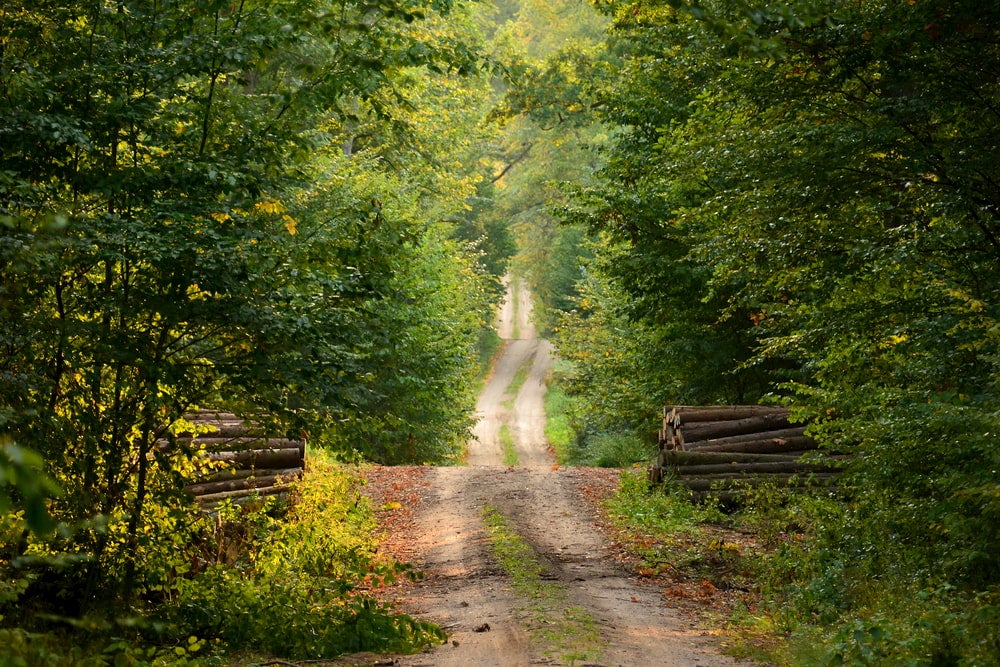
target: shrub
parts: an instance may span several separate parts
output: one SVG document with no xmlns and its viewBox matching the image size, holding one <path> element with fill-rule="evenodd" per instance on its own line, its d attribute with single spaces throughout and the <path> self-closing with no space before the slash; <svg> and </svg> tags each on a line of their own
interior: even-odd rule
<svg viewBox="0 0 1000 667">
<path fill-rule="evenodd" d="M 235 563 L 218 562 L 199 574 L 178 582 L 176 598 L 163 616 L 175 634 L 217 638 L 229 648 L 253 648 L 293 659 L 327 658 L 351 651 L 413 651 L 444 639 L 444 633 L 435 626 L 398 613 L 374 597 L 370 590 L 402 576 L 416 576 L 404 565 L 375 559 L 374 522 L 367 499 L 360 493 L 360 481 L 342 469 L 315 458 L 297 490 L 294 504 L 284 520 L 274 521 L 267 516 L 267 504 L 241 513 L 240 519 L 254 539 L 239 538 L 240 546 L 247 550 Z M 227 508 L 220 519 L 220 526 L 227 522 L 235 508 Z"/>
</svg>

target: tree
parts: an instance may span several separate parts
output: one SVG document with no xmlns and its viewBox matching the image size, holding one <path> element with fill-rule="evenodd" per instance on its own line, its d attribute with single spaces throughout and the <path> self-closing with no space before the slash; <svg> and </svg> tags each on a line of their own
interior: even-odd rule
<svg viewBox="0 0 1000 667">
<path fill-rule="evenodd" d="M 357 353 L 358 340 L 371 333 L 363 308 L 382 297 L 385 265 L 337 264 L 328 252 L 320 258 L 299 226 L 297 196 L 312 187 L 315 156 L 341 147 L 330 142 L 352 124 L 357 107 L 387 118 L 400 72 L 415 67 L 468 71 L 475 55 L 457 40 L 435 40 L 413 28 L 426 14 L 449 9 L 450 3 L 383 3 L 378 7 L 320 0 L 278 2 L 199 0 L 178 3 L 106 2 L 69 3 L 46 0 L 26 7 L 21 3 L 0 3 L 0 216 L 0 374 L 0 429 L 40 454 L 65 492 L 53 505 L 55 518 L 80 526 L 67 550 L 89 555 L 76 603 L 130 598 L 138 585 L 140 546 L 149 539 L 153 502 L 179 508 L 178 485 L 187 452 L 166 453 L 154 445 L 190 407 L 222 401 L 247 411 L 276 410 L 291 425 L 349 410 L 365 387 L 374 359 Z M 353 198 L 347 229 L 379 219 L 379 205 Z M 387 246 L 375 244 L 343 258 L 379 252 Z M 314 409 L 312 418 L 296 412 L 297 402 Z M 326 246 L 352 242 L 326 237 Z"/>
<path fill-rule="evenodd" d="M 601 4 L 614 23 L 609 48 L 625 61 L 619 77 L 609 83 L 602 114 L 621 128 L 597 186 L 582 192 L 569 213 L 614 239 L 602 267 L 625 296 L 630 315 L 659 332 L 664 351 L 697 347 L 707 334 L 733 351 L 721 359 L 706 356 L 700 372 L 753 380 L 749 399 L 769 393 L 793 405 L 826 445 L 856 454 L 851 479 L 858 489 L 841 544 L 828 544 L 830 560 L 918 588 L 945 579 L 971 596 L 996 585 L 998 570 L 986 555 L 996 551 L 997 481 L 984 471 L 994 469 L 997 404 L 998 204 L 996 151 L 1000 17 L 995 8 L 967 2 L 842 3 L 805 0 L 791 3 L 641 2 Z M 694 382 L 694 366 L 677 370 L 682 384 Z"/>
</svg>

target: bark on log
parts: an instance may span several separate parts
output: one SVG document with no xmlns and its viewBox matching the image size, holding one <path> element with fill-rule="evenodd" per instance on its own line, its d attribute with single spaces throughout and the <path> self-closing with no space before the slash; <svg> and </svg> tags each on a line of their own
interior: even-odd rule
<svg viewBox="0 0 1000 667">
<path fill-rule="evenodd" d="M 206 457 L 212 461 L 219 461 L 228 463 L 239 469 L 252 468 L 282 468 L 303 467 L 303 457 L 301 451 L 297 446 L 277 449 L 258 449 L 235 451 L 209 452 Z"/>
<path fill-rule="evenodd" d="M 768 429 L 739 434 L 696 440 L 690 437 L 686 437 L 686 442 L 693 444 L 729 444 L 747 442 L 763 438 L 799 437 L 805 434 L 805 425 L 790 426 L 781 427 L 774 429 Z"/>
<path fill-rule="evenodd" d="M 665 463 L 674 466 L 679 466 L 701 464 L 766 462 L 787 461 L 794 461 L 798 458 L 792 455 L 784 454 L 758 453 L 728 452 L 678 451 L 665 452 L 664 459 Z"/>
<path fill-rule="evenodd" d="M 696 476 L 707 476 L 723 474 L 737 475 L 741 474 L 754 475 L 764 473 L 773 473 L 802 474 L 835 472 L 839 470 L 838 466 L 833 462 L 825 463 L 810 463 L 794 461 L 766 462 L 755 462 L 704 464 L 686 465 L 676 468 L 676 473 L 681 480 Z"/>
<path fill-rule="evenodd" d="M 200 425 L 211 427 L 210 429 L 198 436 L 198 439 L 207 438 L 230 438 L 253 437 L 261 438 L 266 437 L 264 433 L 264 429 L 256 425 L 248 425 L 242 422 L 204 422 Z M 190 432 L 185 431 L 177 434 L 177 438 L 186 438 L 190 439 L 194 435 Z"/>
<path fill-rule="evenodd" d="M 695 423 L 690 425 L 684 425 L 677 430 L 683 444 L 689 442 L 777 430 L 781 429 L 790 428 L 787 414 L 775 413 L 734 420 Z"/>
<path fill-rule="evenodd" d="M 818 448 L 818 444 L 812 439 L 805 436 L 797 436 L 789 438 L 763 438 L 741 443 L 719 444 L 698 444 L 685 450 L 687 451 L 708 453 L 713 452 L 719 453 L 734 452 L 765 454 L 779 454 L 795 452 L 813 451 Z"/>
<path fill-rule="evenodd" d="M 294 473 L 300 475 L 305 471 L 300 465 L 295 467 L 281 468 L 227 469 L 223 469 L 199 479 L 195 483 L 200 483 L 222 481 L 232 479 L 243 479 L 248 477 L 272 475 L 289 474 Z"/>
<path fill-rule="evenodd" d="M 271 438 L 259 436 L 222 437 L 208 436 L 200 436 L 196 438 L 184 437 L 177 438 L 178 444 L 202 446 L 209 452 L 235 451 L 255 449 L 296 448 L 302 446 L 302 441 L 288 438 Z"/>
<path fill-rule="evenodd" d="M 299 469 L 287 469 L 271 475 L 251 476 L 233 479 L 192 484 L 185 487 L 188 492 L 196 496 L 205 496 L 221 492 L 266 488 L 275 486 L 278 481 L 289 482 L 297 478 L 302 471 Z"/>
<path fill-rule="evenodd" d="M 213 503 L 227 499 L 235 499 L 242 498 L 256 494 L 261 496 L 274 495 L 285 493 L 292 489 L 294 485 L 288 484 L 282 484 L 268 487 L 253 489 L 246 489 L 222 492 L 198 496 L 195 498 L 200 504 Z"/>
<path fill-rule="evenodd" d="M 748 418 L 756 416 L 774 414 L 789 414 L 788 408 L 777 406 L 751 405 L 738 405 L 736 406 L 676 406 L 668 414 L 668 419 L 676 425 L 681 425 L 699 422 L 735 420 Z"/>
<path fill-rule="evenodd" d="M 250 477 L 260 477 L 272 475 L 301 475 L 304 469 L 300 467 L 291 467 L 289 468 L 242 469 L 237 470 L 231 469 L 221 470 L 212 474 L 200 478 L 188 485 L 224 481 L 229 480 L 244 479 Z"/>
</svg>

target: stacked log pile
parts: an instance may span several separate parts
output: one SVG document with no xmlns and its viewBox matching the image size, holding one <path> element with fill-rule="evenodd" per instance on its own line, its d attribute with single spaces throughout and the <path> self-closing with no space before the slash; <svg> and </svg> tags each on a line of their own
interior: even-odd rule
<svg viewBox="0 0 1000 667">
<path fill-rule="evenodd" d="M 753 405 L 738 406 L 669 406 L 664 409 L 663 427 L 659 435 L 660 446 L 657 461 L 651 472 L 651 478 L 657 482 L 671 475 L 700 498 L 710 495 L 726 500 L 736 500 L 746 488 L 768 484 L 794 487 L 830 483 L 839 471 L 841 461 L 833 457 L 816 455 L 803 459 L 804 454 L 817 451 L 817 443 L 805 433 L 805 425 L 789 423 L 789 410 L 781 407 Z"/>
<path fill-rule="evenodd" d="M 186 420 L 196 424 L 195 434 L 191 432 L 179 433 L 172 442 L 162 441 L 164 447 L 180 446 L 205 449 L 203 455 L 209 462 L 216 462 L 214 471 L 186 486 L 185 490 L 192 494 L 203 509 L 209 511 L 223 501 L 231 499 L 241 504 L 251 497 L 284 494 L 291 489 L 290 483 L 300 478 L 305 469 L 305 439 L 292 439 L 270 435 L 259 425 L 242 419 L 231 413 L 206 411 L 185 415 Z"/>
</svg>

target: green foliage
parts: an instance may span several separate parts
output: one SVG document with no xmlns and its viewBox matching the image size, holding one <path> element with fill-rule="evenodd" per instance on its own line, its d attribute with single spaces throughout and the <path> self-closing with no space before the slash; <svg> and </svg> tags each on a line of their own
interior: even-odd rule
<svg viewBox="0 0 1000 667">
<path fill-rule="evenodd" d="M 59 494 L 60 490 L 57 484 L 43 472 L 43 461 L 37 453 L 0 439 L 0 515 L 6 515 L 13 511 L 14 497 L 23 509 L 25 525 L 31 531 L 37 534 L 49 533 L 55 527 L 47 511 L 46 501 L 51 497 Z"/>
<path fill-rule="evenodd" d="M 494 329 L 490 328 L 480 332 L 479 345 L 479 366 L 478 364 L 480 378 L 485 379 L 492 370 L 494 359 L 500 350 L 503 344 L 502 340 Z"/>
<path fill-rule="evenodd" d="M 657 2 L 599 3 L 612 22 L 605 58 L 622 64 L 597 84 L 601 118 L 617 129 L 595 182 L 580 187 L 561 213 L 567 222 L 588 225 L 599 241 L 575 310 L 560 324 L 559 349 L 578 366 L 575 394 L 611 419 L 656 427 L 631 398 L 645 396 L 651 408 L 663 403 L 748 402 L 777 397 L 793 407 L 825 447 L 854 455 L 843 485 L 846 504 L 806 546 L 787 557 L 801 572 L 784 584 L 810 593 L 792 597 L 791 613 L 802 623 L 811 611 L 847 629 L 836 641 L 845 660 L 883 664 L 984 663 L 975 642 L 956 642 L 945 626 L 992 613 L 989 598 L 998 581 L 996 538 L 998 374 L 998 165 L 990 159 L 998 130 L 997 35 L 1000 13 L 972 2 L 845 3 L 807 0 L 789 3 Z M 893 603 L 895 590 L 911 598 L 921 591 L 944 591 L 912 614 Z M 634 394 L 614 386 L 622 378 L 636 386 Z M 939 628 L 924 635 L 913 629 L 924 623 Z M 842 580 L 874 582 L 868 591 Z"/>
<path fill-rule="evenodd" d="M 573 448 L 577 440 L 577 435 L 572 425 L 572 419 L 570 415 L 571 400 L 563 388 L 561 382 L 557 379 L 560 373 L 560 367 L 564 362 L 556 360 L 554 370 L 547 383 L 544 401 L 546 418 L 545 431 L 545 438 L 554 451 L 557 462 L 562 465 L 572 465 L 576 463 Z"/>
<path fill-rule="evenodd" d="M 16 539 L 3 547 L 15 557 L 65 555 L 74 563 L 48 586 L 24 592 L 44 606 L 72 588 L 60 612 L 70 615 L 170 588 L 179 544 L 198 531 L 178 490 L 194 475 L 189 450 L 164 450 L 156 444 L 191 407 L 214 405 L 272 416 L 276 426 L 295 434 L 306 428 L 332 447 L 390 461 L 443 461 L 455 455 L 469 423 L 476 342 L 496 298 L 495 280 L 486 274 L 474 239 L 458 242 L 452 220 L 484 176 L 455 162 L 446 128 L 471 152 L 482 135 L 469 131 L 486 111 L 469 103 L 489 82 L 470 76 L 476 71 L 475 29 L 461 11 L 446 25 L 450 2 L 385 3 L 373 8 L 320 0 L 271 3 L 198 1 L 160 4 L 50 1 L 0 6 L 0 119 L 0 432 L 39 455 L 63 493 L 48 504 L 52 518 L 76 531 L 47 544 Z M 48 481 L 23 461 L 26 448 L 3 458 L 4 478 L 17 474 L 13 505 L 34 528 L 45 527 L 41 508 Z"/>
<path fill-rule="evenodd" d="M 322 384 L 303 379 L 298 391 L 285 402 L 310 409 L 321 417 L 313 429 L 323 446 L 342 452 L 354 452 L 383 463 L 448 461 L 456 456 L 471 421 L 480 337 L 490 313 L 493 294 L 489 278 L 461 248 L 443 225 L 425 225 L 417 192 L 406 191 L 397 177 L 374 160 L 358 156 L 331 159 L 312 196 L 303 199 L 295 216 L 306 244 L 289 268 L 289 292 L 314 284 L 314 291 L 289 303 L 317 330 L 315 338 L 302 340 L 298 355 L 303 373 L 314 374 L 319 370 L 307 362 L 326 344 L 336 343 L 328 352 L 338 363 L 323 368 Z M 353 375 L 355 382 L 344 383 L 345 374 Z M 327 299 L 329 308 L 316 309 Z"/>
<path fill-rule="evenodd" d="M 0 640 L 6 648 L 2 656 L 4 666 L 17 667 L 49 666 L 54 667 L 117 667 L 123 665 L 162 667 L 195 667 L 205 665 L 224 664 L 202 640 L 193 636 L 187 638 L 173 646 L 137 646 L 122 640 L 107 642 L 96 641 L 94 645 L 67 646 L 66 640 L 45 634 L 30 633 L 18 628 L 10 629 L 0 629 Z"/>
<path fill-rule="evenodd" d="M 551 214 L 551 204 L 565 200 L 562 182 L 588 182 L 600 161 L 589 148 L 605 143 L 608 132 L 593 117 L 595 70 L 604 66 L 603 61 L 592 57 L 606 22 L 588 3 L 565 1 L 542 3 L 526 0 L 511 5 L 493 36 L 492 49 L 505 64 L 506 79 L 497 86 L 499 95 L 493 115 L 504 127 L 489 156 L 495 171 L 490 191 L 493 218 L 510 227 L 518 251 L 513 270 L 528 279 L 534 299 L 534 320 L 541 334 L 548 335 L 560 312 L 567 308 L 581 270 L 581 258 L 587 255 L 582 228 L 560 227 Z"/>
<path fill-rule="evenodd" d="M 561 464 L 624 468 L 649 462 L 656 451 L 653 443 L 631 431 L 623 429 L 613 417 L 603 424 L 599 421 L 606 413 L 596 415 L 597 409 L 588 400 L 591 396 L 579 394 L 572 395 L 568 392 L 588 386 L 580 381 L 575 369 L 578 364 L 559 359 L 549 379 L 545 399 L 546 421 L 546 438 L 555 451 L 557 459 Z M 605 424 L 612 425 L 604 429 Z"/>
<path fill-rule="evenodd" d="M 296 659 L 331 657 L 351 651 L 412 651 L 445 639 L 438 627 L 398 614 L 371 595 L 370 589 L 413 574 L 404 566 L 376 560 L 371 509 L 359 491 L 357 479 L 317 458 L 296 490 L 296 500 L 288 515 L 277 521 L 269 516 L 266 504 L 256 510 L 223 509 L 213 551 L 220 559 L 192 577 L 177 581 L 176 592 L 161 616 L 174 633 L 217 639 L 230 649 L 249 647 Z M 236 524 L 226 518 L 238 514 Z"/>
<path fill-rule="evenodd" d="M 247 504 L 223 503 L 214 517 L 191 517 L 200 530 L 182 532 L 172 544 L 160 537 L 150 541 L 160 550 L 142 552 L 150 572 L 163 572 L 160 586 L 146 588 L 146 599 L 160 602 L 137 616 L 62 618 L 67 627 L 58 632 L 33 632 L 21 627 L 0 629 L 0 636 L 10 639 L 2 658 L 14 664 L 167 665 L 210 664 L 228 651 L 250 649 L 293 658 L 333 657 L 341 653 L 364 650 L 409 652 L 444 639 L 438 627 L 400 614 L 374 598 L 370 590 L 403 577 L 416 577 L 406 566 L 377 558 L 373 516 L 355 476 L 315 455 L 304 479 L 296 485 L 290 509 L 285 509 L 272 497 L 252 499 Z M 165 531 L 178 529 L 168 516 L 163 514 L 149 524 Z M 4 611 L 17 601 L 17 591 L 3 597 Z M 22 577 L 15 562 L 13 572 Z"/>
</svg>

